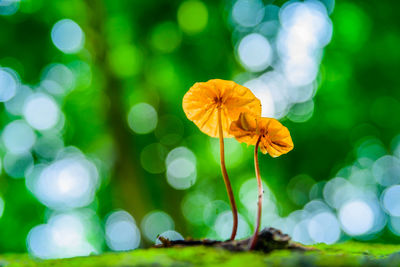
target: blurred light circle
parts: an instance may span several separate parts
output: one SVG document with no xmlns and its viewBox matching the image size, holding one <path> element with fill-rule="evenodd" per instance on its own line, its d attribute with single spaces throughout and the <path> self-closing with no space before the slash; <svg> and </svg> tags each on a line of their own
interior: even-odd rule
<svg viewBox="0 0 400 267">
<path fill-rule="evenodd" d="M 292 232 L 293 241 L 301 243 L 305 245 L 309 245 L 314 243 L 313 239 L 310 236 L 310 234 L 308 230 L 310 220 L 308 219 L 304 219 L 300 220 L 296 223 L 295 224 L 293 228 L 293 234 Z"/>
<path fill-rule="evenodd" d="M 324 198 L 328 205 L 329 205 L 334 208 L 339 209 L 344 203 L 355 195 L 355 189 L 346 179 L 339 177 L 335 177 L 327 182 L 324 187 L 323 190 L 323 194 Z"/>
<path fill-rule="evenodd" d="M 111 69 L 118 77 L 123 78 L 131 77 L 139 72 L 142 60 L 142 55 L 140 50 L 136 47 L 130 44 L 122 44 L 111 48 L 108 58 Z"/>
<path fill-rule="evenodd" d="M 70 19 L 63 19 L 55 23 L 51 31 L 51 38 L 55 46 L 61 51 L 68 54 L 77 52 L 81 50 L 84 44 L 84 39 L 85 39 L 83 31 L 77 23 Z"/>
<path fill-rule="evenodd" d="M 38 130 L 47 130 L 54 127 L 57 123 L 59 119 L 60 115 L 60 111 L 58 106 L 56 102 L 49 96 L 45 94 L 41 93 L 35 93 L 26 99 L 23 110 L 23 113 L 26 120 L 32 127 Z"/>
<path fill-rule="evenodd" d="M 279 14 L 281 24 L 285 30 L 293 31 L 298 36 L 297 40 L 314 48 L 322 47 L 329 43 L 332 35 L 332 24 L 327 14 L 325 6 L 320 1 L 306 1 L 304 2 L 290 2 L 283 6 Z"/>
<path fill-rule="evenodd" d="M 257 32 L 267 37 L 272 37 L 276 35 L 277 35 L 278 32 L 280 27 L 279 21 L 268 21 L 260 24 L 257 28 Z"/>
<path fill-rule="evenodd" d="M 265 6 L 265 13 L 264 18 L 263 20 L 268 22 L 269 21 L 278 21 L 279 19 L 279 17 L 280 7 L 276 5 L 270 4 L 269 4 Z"/>
<path fill-rule="evenodd" d="M 54 244 L 60 247 L 78 246 L 81 241 L 85 231 L 83 224 L 77 216 L 72 214 L 58 214 L 58 215 L 51 217 L 48 223 L 52 226 L 53 230 L 52 232 Z"/>
<path fill-rule="evenodd" d="M 172 176 L 176 178 L 180 178 L 181 179 L 189 177 L 191 175 L 196 172 L 196 168 L 194 162 L 184 158 L 178 158 L 169 163 L 167 172 L 168 176 Z"/>
<path fill-rule="evenodd" d="M 393 233 L 398 236 L 400 236 L 400 217 L 396 217 L 392 216 L 390 218 L 389 224 L 389 228 L 391 231 Z"/>
<path fill-rule="evenodd" d="M 339 223 L 335 215 L 330 212 L 322 212 L 313 216 L 310 220 L 308 224 L 308 231 L 310 235 L 314 242 L 319 243 L 333 244 L 339 240 L 341 232 Z"/>
<path fill-rule="evenodd" d="M 180 92 L 176 89 L 182 86 L 179 77 L 179 71 L 177 65 L 167 57 L 163 57 L 159 56 L 148 62 L 149 66 L 149 70 L 145 72 L 150 84 L 156 88 L 158 88 L 158 91 L 165 102 L 170 103 L 175 103 L 174 101 L 179 97 Z M 161 83 L 157 81 L 163 81 Z"/>
<path fill-rule="evenodd" d="M 357 169 L 353 170 L 350 176 L 349 175 L 349 180 L 353 185 L 362 187 L 367 188 L 375 188 L 376 184 L 374 178 L 370 169 L 362 169 L 356 170 Z"/>
<path fill-rule="evenodd" d="M 154 143 L 144 147 L 140 154 L 140 161 L 143 168 L 148 172 L 154 174 L 161 173 L 165 171 L 165 165 L 164 161 L 167 154 L 167 152 L 166 148 L 162 145 L 158 143 Z"/>
<path fill-rule="evenodd" d="M 0 15 L 6 16 L 10 16 L 16 13 L 18 10 L 20 6 L 20 0 L 3 0 L 1 1 L 0 2 Z"/>
<path fill-rule="evenodd" d="M 324 181 L 320 181 L 322 182 L 318 182 L 311 187 L 309 194 L 310 199 L 314 200 L 315 199 L 322 199 L 323 197 L 323 191 L 324 185 L 327 183 Z"/>
<path fill-rule="evenodd" d="M 241 203 L 245 206 L 252 218 L 256 214 L 257 210 L 257 206 L 256 204 L 258 200 L 258 191 L 256 178 L 255 177 L 245 181 L 240 187 L 239 192 L 239 198 Z M 275 204 L 275 198 L 267 185 L 262 180 L 263 192 L 263 203 L 262 201 L 264 215 L 267 211 L 268 213 L 275 212 L 276 207 Z"/>
<path fill-rule="evenodd" d="M 282 216 L 281 218 L 278 213 L 277 207 L 274 202 L 269 202 L 265 205 L 265 207 L 263 203 L 263 213 L 262 211 L 260 230 L 261 230 L 267 227 L 276 227 L 277 229 L 284 230 L 280 225 L 280 221 L 282 220 Z M 248 215 L 247 219 L 251 219 L 249 220 L 253 223 L 249 223 L 249 225 L 252 225 L 254 230 L 256 222 L 256 213 L 257 215 L 256 209 L 252 209 L 255 211 L 248 213 Z"/>
<path fill-rule="evenodd" d="M 294 87 L 290 87 L 290 91 L 289 98 L 292 103 L 301 103 L 306 102 L 312 98 L 316 90 L 317 86 L 316 82 L 302 86 Z"/>
<path fill-rule="evenodd" d="M 168 22 L 168 21 L 160 24 L 155 27 L 152 32 L 151 39 L 151 43 L 154 48 L 160 52 L 169 53 L 175 50 L 180 45 L 181 41 L 181 34 L 180 30 L 174 22 Z"/>
<path fill-rule="evenodd" d="M 29 191 L 35 194 L 36 186 L 38 180 L 42 172 L 47 166 L 48 165 L 44 163 L 40 163 L 32 166 L 26 171 L 25 180 L 25 184 Z"/>
<path fill-rule="evenodd" d="M 109 224 L 123 220 L 124 221 L 128 221 L 134 224 L 136 224 L 136 223 L 135 219 L 131 216 L 131 214 L 124 210 L 116 210 L 118 211 L 111 212 L 111 213 L 107 215 L 106 221 L 106 225 Z"/>
<path fill-rule="evenodd" d="M 396 157 L 385 155 L 377 160 L 373 165 L 372 170 L 373 174 L 375 178 L 378 183 L 384 186 L 388 186 L 400 183 L 400 159 Z"/>
<path fill-rule="evenodd" d="M 226 240 L 230 238 L 232 230 L 233 224 L 233 218 L 232 213 L 231 211 L 227 211 L 218 215 L 218 216 L 213 227 L 216 232 L 218 236 L 221 240 Z M 250 228 L 248 224 L 239 213 L 238 220 L 238 225 L 236 237 L 238 239 L 242 239 L 248 237 L 250 234 Z"/>
<path fill-rule="evenodd" d="M 352 165 L 348 165 L 343 167 L 337 171 L 336 175 L 338 178 L 338 180 L 342 179 L 346 182 L 343 184 L 350 185 L 352 185 L 351 184 L 348 179 L 342 178 L 343 177 L 348 177 L 352 174 L 353 168 L 354 167 L 356 167 Z M 336 179 L 335 177 L 334 179 Z"/>
<path fill-rule="evenodd" d="M 157 236 L 169 230 L 173 230 L 175 225 L 172 219 L 167 213 L 160 211 L 154 211 L 152 212 L 147 214 L 143 219 L 141 223 L 141 228 L 145 238 L 150 241 L 155 242 L 157 238 Z"/>
<path fill-rule="evenodd" d="M 207 25 L 208 21 L 208 11 L 206 6 L 203 2 L 196 0 L 189 0 L 184 2 L 180 5 L 178 9 L 177 18 L 180 28 L 185 32 L 189 34 L 195 34 L 200 32 L 204 30 Z"/>
<path fill-rule="evenodd" d="M 266 38 L 260 34 L 256 33 L 251 33 L 243 38 L 240 42 L 238 48 L 238 52 L 239 58 L 243 66 L 247 69 L 251 71 L 256 72 L 261 71 L 265 69 L 271 64 L 273 55 L 272 49 L 270 44 Z"/>
<path fill-rule="evenodd" d="M 346 233 L 352 236 L 362 235 L 366 233 L 371 230 L 374 224 L 375 216 L 371 207 L 365 201 L 359 200 L 355 200 L 345 203 L 339 210 L 339 219 L 343 229 Z"/>
<path fill-rule="evenodd" d="M 290 86 L 285 76 L 279 71 L 268 71 L 259 77 L 268 89 L 274 102 L 274 113 L 273 118 L 279 119 L 285 116 L 289 110 L 289 103 L 290 105 L 289 98 L 290 93 L 289 90 Z M 264 106 L 263 109 L 264 111 Z"/>
<path fill-rule="evenodd" d="M 2 197 L 0 197 L 0 218 L 1 218 L 4 212 L 5 203 Z"/>
<path fill-rule="evenodd" d="M 327 204 L 323 201 L 318 199 L 313 199 L 315 200 L 312 200 L 305 205 L 303 209 L 304 211 L 314 215 L 317 214 L 324 212 L 330 211 L 330 209 Z"/>
<path fill-rule="evenodd" d="M 54 249 L 54 253 L 50 258 L 66 258 L 80 256 L 87 256 L 90 254 L 96 253 L 96 251 L 88 241 L 86 236 L 90 230 L 88 218 L 79 214 L 79 213 L 70 212 L 68 213 L 59 213 L 51 216 L 47 224 L 50 228 L 52 237 L 49 241 L 52 245 Z"/>
<path fill-rule="evenodd" d="M 400 135 L 396 135 L 398 136 L 394 137 L 391 143 L 391 150 L 393 153 L 393 155 L 400 159 Z"/>
<path fill-rule="evenodd" d="M 370 169 L 367 168 L 371 168 L 374 162 L 372 159 L 362 157 L 357 159 L 357 164 L 362 168 L 368 169 L 362 171 L 366 171 L 367 175 L 368 176 L 372 176 L 372 173 Z M 366 184 L 371 183 L 375 184 L 374 179 L 370 179 L 367 181 L 365 181 Z M 360 177 L 358 177 L 358 180 L 360 180 Z"/>
<path fill-rule="evenodd" d="M 139 247 L 141 238 L 139 229 L 136 225 L 134 220 L 130 214 L 124 211 L 117 211 L 110 214 L 106 220 L 105 231 L 105 236 L 107 244 L 109 248 L 115 251 L 123 251 L 135 249 Z"/>
<path fill-rule="evenodd" d="M 128 114 L 128 119 L 127 117 L 129 127 L 137 134 L 146 134 L 152 132 L 156 128 L 158 120 L 157 113 L 153 106 L 146 103 L 138 103 L 131 108 Z"/>
<path fill-rule="evenodd" d="M 26 172 L 33 166 L 34 161 L 32 155 L 29 153 L 18 154 L 6 153 L 3 160 L 4 169 L 7 174 L 11 177 L 16 178 L 22 178 L 24 177 Z"/>
<path fill-rule="evenodd" d="M 23 108 L 25 100 L 32 94 L 32 90 L 30 87 L 23 85 L 17 87 L 16 95 L 11 99 L 9 101 L 5 102 L 5 107 L 8 112 L 14 115 L 22 115 L 23 113 Z"/>
<path fill-rule="evenodd" d="M 167 167 L 167 180 L 170 185 L 174 188 L 180 190 L 187 189 L 194 185 L 195 181 L 196 181 L 197 173 L 195 164 L 191 161 L 187 159 L 183 158 L 178 158 L 171 162 Z"/>
<path fill-rule="evenodd" d="M 6 102 L 13 98 L 15 96 L 19 82 L 17 74 L 12 70 L 7 68 L 0 68 L 0 102 Z"/>
<path fill-rule="evenodd" d="M 301 221 L 308 217 L 308 212 L 303 210 L 296 210 L 292 212 L 283 220 L 284 224 L 284 228 L 289 235 L 294 236 L 295 232 L 299 227 L 297 227 Z M 304 221 L 307 222 L 303 226 L 303 230 L 300 234 L 304 233 L 306 236 L 306 238 L 301 238 L 304 239 L 311 239 L 308 232 L 307 227 L 308 221 Z"/>
<path fill-rule="evenodd" d="M 92 67 L 88 62 L 81 60 L 78 59 L 68 64 L 68 66 L 72 72 L 75 77 L 76 81 L 76 85 L 81 89 L 85 89 L 90 87 L 92 83 L 93 77 Z"/>
<path fill-rule="evenodd" d="M 379 159 L 381 157 L 385 156 L 387 152 L 382 142 L 376 138 L 368 138 L 365 140 L 360 144 L 359 145 L 357 149 L 357 157 L 360 158 L 365 158 L 375 160 Z M 380 173 L 381 168 L 378 168 L 379 172 Z"/>
<path fill-rule="evenodd" d="M 304 86 L 309 84 L 313 82 L 316 78 L 318 73 L 319 67 L 318 62 L 314 59 L 310 57 L 305 57 L 300 60 L 289 60 L 285 62 L 284 67 L 284 73 L 291 85 L 296 86 Z"/>
<path fill-rule="evenodd" d="M 243 157 L 243 149 L 240 143 L 235 140 L 236 139 L 230 138 L 226 138 L 225 140 L 224 138 L 225 146 L 226 167 L 231 168 L 237 166 L 242 161 Z M 220 155 L 220 151 L 218 138 L 209 138 L 211 149 L 212 155 L 215 162 L 219 164 L 220 160 L 219 155 Z"/>
<path fill-rule="evenodd" d="M 49 93 L 53 95 L 63 95 L 65 92 L 65 90 L 60 84 L 53 80 L 43 80 L 40 85 L 40 87 L 44 89 Z"/>
<path fill-rule="evenodd" d="M 41 134 L 61 134 L 63 129 L 65 125 L 66 119 L 64 113 L 63 114 L 60 110 L 59 114 L 59 118 L 57 122 L 52 128 L 47 130 L 47 131 L 42 132 Z"/>
<path fill-rule="evenodd" d="M 196 164 L 196 158 L 192 151 L 191 151 L 185 147 L 179 147 L 170 151 L 166 159 L 166 164 L 167 172 L 166 174 L 168 183 L 174 188 L 180 190 L 186 189 L 190 187 L 195 183 L 197 175 Z"/>
<path fill-rule="evenodd" d="M 51 159 L 55 158 L 58 152 L 64 147 L 64 143 L 62 138 L 58 136 L 50 134 L 46 135 L 43 135 L 37 139 L 37 140 L 34 146 L 34 152 L 38 154 L 40 156 L 46 159 Z"/>
<path fill-rule="evenodd" d="M 161 238 L 165 239 L 169 241 L 171 241 L 184 240 L 183 236 L 179 233 L 175 231 L 171 230 L 169 230 L 163 233 L 158 236 L 156 241 L 155 244 L 158 245 L 162 244 Z"/>
<path fill-rule="evenodd" d="M 40 174 L 34 185 L 34 193 L 40 201 L 50 208 L 62 210 L 70 208 L 85 207 L 93 201 L 94 195 L 97 188 L 98 180 L 98 173 L 95 165 L 80 155 L 71 155 L 54 162 L 44 169 Z"/>
<path fill-rule="evenodd" d="M 374 192 L 370 192 L 368 197 L 368 192 L 366 195 L 367 202 L 373 212 L 374 216 L 374 224 L 373 226 L 367 234 L 369 235 L 371 234 L 372 235 L 379 232 L 386 226 L 387 222 L 387 217 L 384 211 L 383 211 L 378 199 L 376 197 L 376 193 Z"/>
<path fill-rule="evenodd" d="M 333 12 L 335 4 L 335 0 L 320 0 L 325 6 L 329 15 L 330 14 Z"/>
<path fill-rule="evenodd" d="M 166 158 L 166 165 L 172 164 L 171 163 L 175 160 L 180 158 L 184 158 L 196 164 L 196 157 L 192 151 L 186 147 L 183 146 L 175 148 L 169 152 Z"/>
<path fill-rule="evenodd" d="M 88 191 L 89 183 L 89 179 L 88 178 L 89 174 L 87 172 L 82 166 L 77 164 L 76 166 L 69 166 L 69 168 L 61 171 L 59 174 L 58 186 L 61 193 L 71 192 L 72 193 L 73 191 L 73 195 L 82 195 L 84 191 L 85 192 Z M 84 182 L 80 183 L 80 187 L 76 186 L 78 182 L 75 177 L 79 177 L 80 175 L 81 177 Z M 78 189 L 78 191 L 74 191 L 70 189 L 73 189 L 71 188 Z"/>
<path fill-rule="evenodd" d="M 207 196 L 200 193 L 190 193 L 185 195 L 185 197 L 182 202 L 181 206 L 182 212 L 186 220 L 195 225 L 200 225 L 204 223 L 203 213 L 207 204 L 210 203 L 210 200 Z"/>
<path fill-rule="evenodd" d="M 211 202 L 210 202 L 205 205 L 203 214 L 204 222 L 205 224 L 209 226 L 213 226 L 218 215 L 230 210 L 230 206 L 225 202 L 221 200 L 215 200 Z"/>
<path fill-rule="evenodd" d="M 5 146 L 8 151 L 12 153 L 17 154 L 24 153 L 30 150 L 35 143 L 36 139 L 36 135 L 32 129 L 25 121 L 21 120 L 16 120 L 9 123 L 4 129 L 2 133 L 2 139 Z"/>
<path fill-rule="evenodd" d="M 388 188 L 383 192 L 382 196 L 382 200 L 383 206 L 388 213 L 392 216 L 400 217 L 400 185 L 395 185 Z"/>
<path fill-rule="evenodd" d="M 88 224 L 86 226 L 87 221 L 83 218 L 73 213 L 60 213 L 51 216 L 47 224 L 38 225 L 31 230 L 28 235 L 27 240 L 28 251 L 36 257 L 43 259 L 66 258 L 80 256 L 87 256 L 94 253 L 98 253 L 88 241 L 86 237 Z"/>
<path fill-rule="evenodd" d="M 43 259 L 48 259 L 52 258 L 55 253 L 56 248 L 53 246 L 52 242 L 48 242 L 52 239 L 52 230 L 49 226 L 45 224 L 41 224 L 32 228 L 28 234 L 27 239 L 27 245 L 29 253 L 37 257 Z"/>
<path fill-rule="evenodd" d="M 70 91 L 74 89 L 76 85 L 76 79 L 72 71 L 66 66 L 62 64 L 58 63 L 53 63 L 48 65 L 43 72 L 42 76 L 42 80 L 43 84 L 41 84 L 44 88 L 46 90 L 50 93 L 56 95 L 63 95 Z M 56 82 L 60 87 L 59 87 L 52 82 Z"/>
<path fill-rule="evenodd" d="M 297 103 L 292 106 L 287 116 L 291 121 L 301 123 L 299 122 L 304 122 L 308 120 L 312 117 L 314 110 L 314 104 L 313 100 L 309 100 L 309 101 L 301 103 Z"/>
<path fill-rule="evenodd" d="M 253 27 L 260 23 L 264 16 L 264 6 L 262 1 L 258 0 L 239 0 L 233 5 L 232 12 L 232 17 L 235 22 L 244 27 Z"/>
<path fill-rule="evenodd" d="M 275 113 L 274 101 L 267 84 L 261 79 L 253 79 L 248 81 L 243 85 L 246 87 L 250 89 L 258 99 L 260 99 L 262 106 L 262 114 L 260 114 L 264 117 L 273 117 Z"/>
<path fill-rule="evenodd" d="M 316 80 L 322 55 L 322 48 L 329 43 L 332 35 L 332 24 L 327 14 L 325 6 L 320 1 L 306 1 L 302 2 L 290 1 L 283 5 L 280 11 L 279 16 L 282 28 L 279 32 L 277 42 L 277 47 L 280 58 L 282 58 L 282 69 L 288 81 L 292 88 L 293 93 L 289 94 L 292 103 L 307 102 L 312 96 L 314 89 L 308 86 Z M 312 115 L 309 111 L 307 116 L 296 116 L 293 112 L 287 115 L 292 116 L 291 120 L 299 122 L 304 122 Z M 302 89 L 302 91 L 296 91 L 296 87 Z"/>
</svg>

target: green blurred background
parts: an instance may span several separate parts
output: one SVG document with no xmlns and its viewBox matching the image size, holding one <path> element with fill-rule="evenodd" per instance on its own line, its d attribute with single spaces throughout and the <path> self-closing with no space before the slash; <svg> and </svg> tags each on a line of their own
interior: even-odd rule
<svg viewBox="0 0 400 267">
<path fill-rule="evenodd" d="M 91 1 L 0 0 L 0 99 L 1 103 L 0 252 L 28 252 L 40 258 L 57 258 L 146 247 L 154 243 L 157 235 L 167 231 L 166 236 L 172 238 L 187 237 L 225 239 L 230 235 L 231 214 L 219 167 L 218 141 L 201 133 L 184 115 L 181 105 L 183 94 L 196 82 L 217 78 L 233 80 L 248 87 L 262 100 L 264 116 L 277 117 L 290 131 L 296 148 L 288 154 L 274 159 L 266 155 L 260 156 L 260 167 L 265 186 L 263 226 L 274 226 L 288 233 L 296 240 L 305 244 L 338 242 L 351 238 L 367 241 L 398 242 L 400 233 L 400 95 L 399 91 L 400 37 L 397 3 L 392 1 L 336 1 L 332 0 L 284 1 L 249 0 L 225 1 L 196 0 L 176 1 Z M 227 166 L 239 207 L 240 218 L 238 237 L 243 238 L 251 234 L 254 221 L 257 193 L 251 148 L 226 138 Z"/>
</svg>

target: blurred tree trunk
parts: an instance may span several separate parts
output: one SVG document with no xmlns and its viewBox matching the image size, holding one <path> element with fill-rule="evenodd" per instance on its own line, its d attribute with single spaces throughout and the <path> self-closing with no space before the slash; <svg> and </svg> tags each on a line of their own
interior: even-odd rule
<svg viewBox="0 0 400 267">
<path fill-rule="evenodd" d="M 108 107 L 107 112 L 108 123 L 114 143 L 115 155 L 115 163 L 112 174 L 112 198 L 113 206 L 124 209 L 134 216 L 137 223 L 139 223 L 145 214 L 153 208 L 150 200 L 149 189 L 144 181 L 141 180 L 145 177 L 141 173 L 141 169 L 138 164 L 139 160 L 133 155 L 137 155 L 133 141 L 132 134 L 125 121 L 126 113 L 123 107 L 122 92 L 122 83 L 120 79 L 114 75 L 108 64 L 108 46 L 105 34 L 105 23 L 107 19 L 107 14 L 103 1 L 89 0 L 86 1 L 89 20 L 89 40 L 94 60 L 94 64 L 98 67 L 103 80 L 104 91 L 109 101 L 104 107 Z"/>
</svg>

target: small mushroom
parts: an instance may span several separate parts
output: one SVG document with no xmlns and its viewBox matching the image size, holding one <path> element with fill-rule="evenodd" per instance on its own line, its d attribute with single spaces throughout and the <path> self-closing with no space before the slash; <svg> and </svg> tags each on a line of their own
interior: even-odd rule
<svg viewBox="0 0 400 267">
<path fill-rule="evenodd" d="M 233 137 L 229 132 L 229 128 L 232 122 L 238 118 L 240 114 L 244 112 L 257 115 L 261 115 L 261 103 L 248 88 L 235 83 L 236 82 L 217 79 L 213 79 L 206 82 L 199 82 L 194 84 L 185 95 L 183 99 L 183 109 L 188 119 L 194 122 L 202 132 L 212 137 L 219 137 L 220 149 L 220 158 L 221 170 L 230 202 L 233 215 L 233 227 L 231 236 L 231 240 L 234 240 L 237 230 L 238 218 L 237 209 L 230 181 L 227 172 L 225 164 L 224 145 L 224 137 Z"/>
<path fill-rule="evenodd" d="M 288 129 L 275 119 L 256 116 L 250 113 L 242 113 L 236 121 L 232 122 L 230 129 L 231 134 L 233 134 L 238 141 L 246 144 L 255 146 L 254 153 L 254 158 L 255 170 L 258 187 L 258 207 L 255 231 L 249 245 L 249 250 L 253 249 L 257 241 L 258 232 L 260 227 L 261 220 L 263 191 L 259 168 L 258 157 L 258 148 L 260 148 L 261 152 L 265 154 L 269 153 L 271 157 L 277 157 L 283 154 L 285 154 L 292 150 L 294 146 Z"/>
</svg>

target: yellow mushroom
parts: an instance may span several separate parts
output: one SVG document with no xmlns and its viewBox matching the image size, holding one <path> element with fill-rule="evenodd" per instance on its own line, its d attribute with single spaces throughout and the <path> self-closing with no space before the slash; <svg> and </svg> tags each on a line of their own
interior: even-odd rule
<svg viewBox="0 0 400 267">
<path fill-rule="evenodd" d="M 230 181 L 226 169 L 224 151 L 224 137 L 234 137 L 229 133 L 229 128 L 232 122 L 238 118 L 241 113 L 245 112 L 250 114 L 261 115 L 261 103 L 249 89 L 234 82 L 218 79 L 213 79 L 206 82 L 199 82 L 194 84 L 185 95 L 183 99 L 183 109 L 188 119 L 194 122 L 202 132 L 212 137 L 219 137 L 220 145 L 220 153 L 221 169 L 231 205 L 233 216 L 233 227 L 231 237 L 231 241 L 235 238 L 237 230 L 238 217 L 236 204 L 234 198 Z"/>
<path fill-rule="evenodd" d="M 288 129 L 275 119 L 271 118 L 265 118 L 249 113 L 242 113 L 236 121 L 232 122 L 230 129 L 230 133 L 240 142 L 255 146 L 254 153 L 254 159 L 255 169 L 258 187 L 258 207 L 255 232 L 249 244 L 249 249 L 253 249 L 257 241 L 257 237 L 261 221 L 263 191 L 259 168 L 258 157 L 258 148 L 260 148 L 261 152 L 265 154 L 268 153 L 272 157 L 277 157 L 283 154 L 285 154 L 292 150 L 294 146 Z"/>
</svg>

